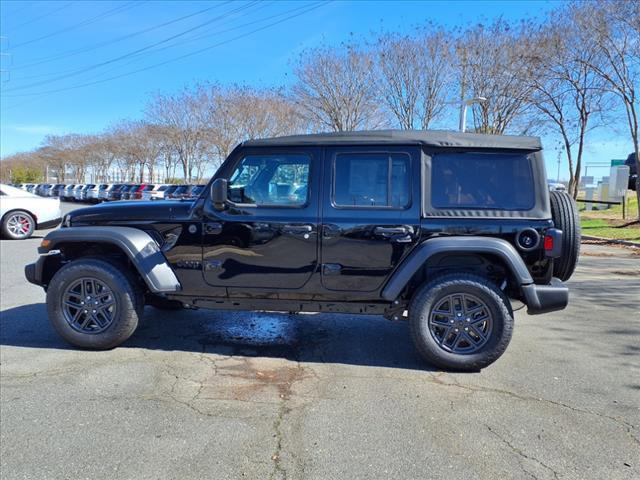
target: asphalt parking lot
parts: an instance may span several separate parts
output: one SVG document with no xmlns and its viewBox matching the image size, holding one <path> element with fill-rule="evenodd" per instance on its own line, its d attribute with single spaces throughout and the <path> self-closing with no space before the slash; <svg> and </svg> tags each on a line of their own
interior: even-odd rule
<svg viewBox="0 0 640 480">
<path fill-rule="evenodd" d="M 626 249 L 586 245 L 576 274 L 571 280 L 571 302 L 568 310 L 535 317 L 517 311 L 514 337 L 505 355 L 497 363 L 477 374 L 455 374 L 434 370 L 421 361 L 410 342 L 407 325 L 369 316 L 183 311 L 168 314 L 148 307 L 138 330 L 125 346 L 106 352 L 85 352 L 68 347 L 55 333 L 47 320 L 42 289 L 25 282 L 22 266 L 35 259 L 41 232 L 28 241 L 1 241 L 0 400 L 0 478 L 183 479 L 224 478 L 287 479 L 455 478 L 472 479 L 640 479 L 640 255 Z"/>
</svg>

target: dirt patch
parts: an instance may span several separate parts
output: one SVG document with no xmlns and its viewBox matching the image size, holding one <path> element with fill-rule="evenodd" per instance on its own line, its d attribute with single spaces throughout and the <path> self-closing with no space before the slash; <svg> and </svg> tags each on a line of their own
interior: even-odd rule
<svg viewBox="0 0 640 480">
<path fill-rule="evenodd" d="M 274 389 L 278 394 L 280 399 L 288 400 L 291 397 L 293 385 L 308 376 L 303 368 L 297 365 L 293 366 L 284 366 L 271 369 L 256 369 L 247 362 L 245 365 L 234 367 L 228 370 L 221 368 L 219 375 L 224 376 L 228 376 L 250 381 L 248 384 L 244 383 L 237 385 L 231 386 L 231 393 L 233 398 L 240 400 L 248 400 L 252 397 L 261 394 L 263 390 Z"/>
</svg>

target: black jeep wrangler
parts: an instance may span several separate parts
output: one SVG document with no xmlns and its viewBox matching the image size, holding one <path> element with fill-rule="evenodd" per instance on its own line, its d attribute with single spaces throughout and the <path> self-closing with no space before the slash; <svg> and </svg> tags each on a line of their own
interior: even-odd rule
<svg viewBox="0 0 640 480">
<path fill-rule="evenodd" d="M 39 249 L 40 260 L 25 267 L 26 278 L 46 290 L 49 317 L 58 333 L 75 346 L 104 350 L 121 344 L 134 333 L 145 303 L 161 309 L 194 308 L 381 314 L 395 321 L 407 317 L 417 350 L 433 365 L 460 370 L 477 370 L 494 362 L 507 349 L 514 324 L 511 300 L 523 302 L 531 315 L 564 309 L 568 302 L 568 288 L 561 282 L 570 278 L 579 256 L 580 232 L 575 204 L 564 192 L 549 192 L 539 138 L 419 131 L 377 131 L 367 132 L 306 135 L 248 141 L 236 146 L 197 201 L 119 202 L 75 210 L 64 218 L 62 227 L 46 236 Z"/>
</svg>

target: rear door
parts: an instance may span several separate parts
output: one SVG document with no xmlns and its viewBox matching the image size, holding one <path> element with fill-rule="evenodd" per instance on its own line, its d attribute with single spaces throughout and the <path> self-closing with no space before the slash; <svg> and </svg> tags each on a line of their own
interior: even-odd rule
<svg viewBox="0 0 640 480">
<path fill-rule="evenodd" d="M 325 289 L 363 292 L 375 292 L 380 289 L 392 271 L 415 245 L 419 237 L 420 219 L 420 151 L 418 147 L 337 147 L 327 149 L 325 153 L 322 208 L 322 228 L 321 243 L 322 283 Z"/>
</svg>

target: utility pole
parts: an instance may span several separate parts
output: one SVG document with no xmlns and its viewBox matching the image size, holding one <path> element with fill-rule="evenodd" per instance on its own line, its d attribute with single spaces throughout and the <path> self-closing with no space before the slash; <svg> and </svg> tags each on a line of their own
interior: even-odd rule
<svg viewBox="0 0 640 480">
<path fill-rule="evenodd" d="M 466 119 L 467 107 L 476 103 L 483 103 L 487 101 L 487 98 L 481 96 L 461 101 L 460 110 L 459 130 L 462 132 L 466 132 Z"/>
<path fill-rule="evenodd" d="M 562 151 L 558 150 L 557 161 L 557 171 L 556 182 L 559 182 L 560 169 L 561 161 L 561 152 Z"/>
</svg>

